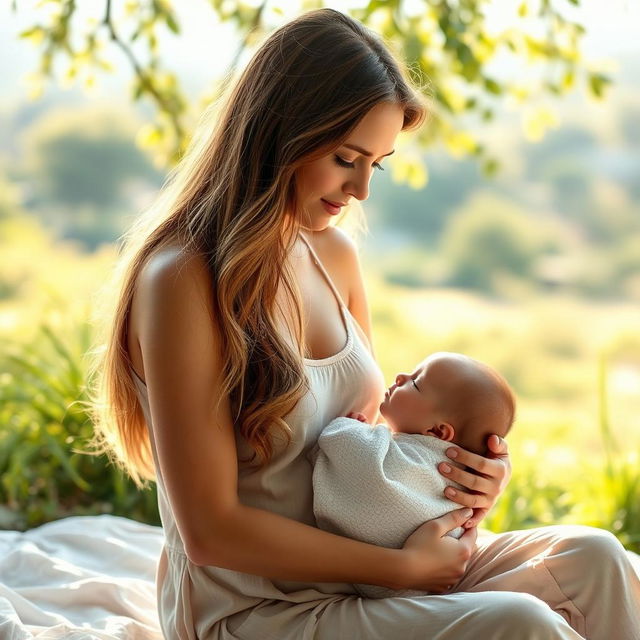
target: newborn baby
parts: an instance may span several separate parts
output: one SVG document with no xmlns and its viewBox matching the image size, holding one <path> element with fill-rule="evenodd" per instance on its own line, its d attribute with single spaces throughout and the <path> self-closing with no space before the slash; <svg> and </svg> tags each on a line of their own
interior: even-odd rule
<svg viewBox="0 0 640 640">
<path fill-rule="evenodd" d="M 426 521 L 439 517 L 461 506 L 442 495 L 448 481 L 437 472 L 437 463 L 455 464 L 444 453 L 452 443 L 481 455 L 487 454 L 486 442 L 489 435 L 494 434 L 504 437 L 512 426 L 515 412 L 514 395 L 503 377 L 489 366 L 461 354 L 441 352 L 431 355 L 418 366 L 412 375 L 399 374 L 380 405 L 380 412 L 387 422 L 373 427 L 362 423 L 364 416 L 337 418 L 324 428 L 316 444 L 308 454 L 313 470 L 314 512 L 318 526 L 331 532 L 388 548 L 402 548 L 407 537 Z M 364 596 L 374 598 L 404 595 L 424 595 L 423 591 L 408 590 L 398 591 L 375 585 L 355 584 L 356 589 Z M 459 528 L 448 534 L 458 538 L 464 531 Z"/>
</svg>

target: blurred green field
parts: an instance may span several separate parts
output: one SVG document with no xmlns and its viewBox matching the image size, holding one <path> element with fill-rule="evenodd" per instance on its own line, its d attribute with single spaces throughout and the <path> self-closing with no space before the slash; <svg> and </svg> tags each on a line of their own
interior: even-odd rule
<svg viewBox="0 0 640 640">
<path fill-rule="evenodd" d="M 399 371 L 407 371 L 430 352 L 445 350 L 462 352 L 491 364 L 504 374 L 518 395 L 517 421 L 508 439 L 512 456 L 513 478 L 505 494 L 484 523 L 495 531 L 561 522 L 592 524 L 613 530 L 628 548 L 640 550 L 640 334 L 640 309 L 632 303 L 597 303 L 557 293 L 515 297 L 507 303 L 456 290 L 407 288 L 389 285 L 372 269 L 367 269 L 376 354 L 388 382 Z M 0 501 L 6 506 L 0 515 L 0 526 L 26 528 L 69 514 L 111 512 L 158 524 L 153 490 L 143 495 L 109 465 L 77 453 L 92 429 L 79 401 L 86 399 L 84 385 L 86 363 L 81 354 L 90 345 L 93 329 L 90 318 L 100 286 L 107 278 L 116 259 L 115 247 L 108 245 L 90 255 L 71 244 L 58 244 L 40 227 L 22 219 L 3 223 L 0 245 L 0 343 L 8 346 L 0 355 Z"/>
</svg>

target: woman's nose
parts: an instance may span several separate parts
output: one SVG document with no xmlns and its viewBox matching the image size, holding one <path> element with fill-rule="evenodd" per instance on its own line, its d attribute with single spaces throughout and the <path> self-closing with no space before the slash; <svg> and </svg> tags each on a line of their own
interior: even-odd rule
<svg viewBox="0 0 640 640">
<path fill-rule="evenodd" d="M 367 199 L 369 195 L 369 183 L 371 176 L 362 173 L 360 177 L 349 182 L 345 187 L 345 192 L 351 195 L 355 198 L 361 201 Z"/>
<path fill-rule="evenodd" d="M 409 378 L 410 377 L 408 374 L 400 373 L 396 376 L 396 385 L 399 386 L 403 385 Z"/>
</svg>

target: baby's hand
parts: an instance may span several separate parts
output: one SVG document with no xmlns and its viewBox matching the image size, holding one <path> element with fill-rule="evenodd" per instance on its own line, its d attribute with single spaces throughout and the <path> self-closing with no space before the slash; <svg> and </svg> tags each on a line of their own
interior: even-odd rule
<svg viewBox="0 0 640 640">
<path fill-rule="evenodd" d="M 345 417 L 353 419 L 366 423 L 367 421 L 366 417 L 361 413 L 357 412 L 351 412 Z"/>
</svg>

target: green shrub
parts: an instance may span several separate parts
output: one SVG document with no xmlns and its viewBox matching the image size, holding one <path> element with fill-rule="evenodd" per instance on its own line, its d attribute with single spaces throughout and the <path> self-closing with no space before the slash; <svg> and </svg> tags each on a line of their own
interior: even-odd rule
<svg viewBox="0 0 640 640">
<path fill-rule="evenodd" d="M 4 358 L 0 380 L 0 499 L 5 506 L 0 524 L 4 528 L 26 529 L 53 520 L 72 515 L 110 513 L 153 524 L 160 524 L 157 508 L 155 489 L 142 492 L 103 456 L 88 455 L 86 445 L 94 432 L 87 408 L 87 373 L 83 356 L 90 345 L 90 327 L 85 324 L 62 337 L 48 326 L 43 326 L 34 343 L 15 347 Z"/>
</svg>

